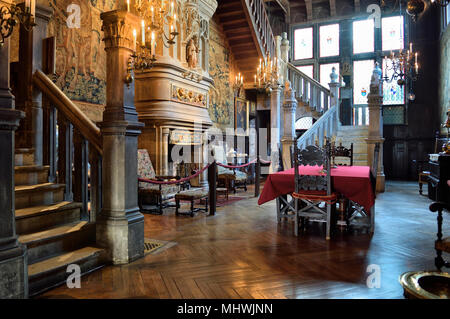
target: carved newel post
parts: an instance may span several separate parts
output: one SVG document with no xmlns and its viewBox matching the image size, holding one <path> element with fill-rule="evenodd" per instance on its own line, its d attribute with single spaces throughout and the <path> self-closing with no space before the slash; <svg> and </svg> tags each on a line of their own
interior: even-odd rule
<svg viewBox="0 0 450 319">
<path fill-rule="evenodd" d="M 15 103 L 14 96 L 11 94 L 9 76 L 10 76 L 9 38 L 6 38 L 3 46 L 0 46 L 0 78 L 0 147 L 1 151 L 0 160 L 0 257 L 0 299 L 9 298 L 28 298 L 27 250 L 25 246 L 19 243 L 16 233 L 15 216 L 14 149 L 15 151 L 15 131 L 19 125 L 19 120 L 24 117 L 25 113 L 15 109 Z"/>
<path fill-rule="evenodd" d="M 284 124 L 283 137 L 281 141 L 282 145 L 282 150 L 283 166 L 285 170 L 291 168 L 291 164 L 290 159 L 291 158 L 290 151 L 291 146 L 295 141 L 296 136 L 295 129 L 295 117 L 297 105 L 297 100 L 295 96 L 295 91 L 291 87 L 290 83 L 288 80 L 285 82 L 284 97 L 283 110 L 284 118 L 283 116 Z"/>
<path fill-rule="evenodd" d="M 385 186 L 385 179 L 383 161 L 383 144 L 384 140 L 383 135 L 383 121 L 382 114 L 383 94 L 383 90 L 381 76 L 382 73 L 377 62 L 376 64 L 371 79 L 370 88 L 370 92 L 368 95 L 369 125 L 368 139 L 366 139 L 367 145 L 368 158 L 369 166 L 372 166 L 374 158 L 374 149 L 376 142 L 380 143 L 380 148 L 378 162 L 378 167 L 376 187 L 376 192 L 384 192 Z"/>
<path fill-rule="evenodd" d="M 107 87 L 106 106 L 103 115 L 103 121 L 100 126 L 103 138 L 103 168 L 102 172 L 103 190 L 103 208 L 97 220 L 97 243 L 107 249 L 109 257 L 113 264 L 125 264 L 143 256 L 144 248 L 144 218 L 138 207 L 137 154 L 138 137 L 144 124 L 138 122 L 138 116 L 134 104 L 134 81 L 126 84 L 124 80 L 128 76 L 127 67 L 133 46 L 133 29 L 138 29 L 139 23 L 138 17 L 125 11 L 111 11 L 100 14 L 103 21 L 102 29 L 104 33 L 105 48 L 107 56 Z"/>
<path fill-rule="evenodd" d="M 270 172 L 278 171 L 279 165 L 279 154 L 280 138 L 282 134 L 281 119 L 281 95 L 282 89 L 280 83 L 280 79 L 276 79 L 271 85 L 270 104 L 270 110 L 271 132 L 271 154 L 271 159 Z M 275 39 L 276 43 L 276 47 L 275 56 L 279 60 L 281 56 L 281 36 L 276 36 Z"/>
<path fill-rule="evenodd" d="M 336 108 L 336 113 L 335 131 L 337 131 L 338 130 L 340 125 L 341 125 L 340 118 L 339 93 L 340 83 L 338 80 L 338 75 L 336 72 L 336 68 L 332 66 L 332 71 L 330 75 L 330 80 L 331 82 L 329 84 L 331 96 L 330 94 L 330 107 L 331 109 L 334 105 Z"/>
</svg>

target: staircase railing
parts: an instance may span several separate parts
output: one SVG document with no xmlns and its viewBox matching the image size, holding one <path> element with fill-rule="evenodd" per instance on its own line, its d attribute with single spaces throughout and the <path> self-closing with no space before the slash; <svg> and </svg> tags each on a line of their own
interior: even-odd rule
<svg viewBox="0 0 450 319">
<path fill-rule="evenodd" d="M 253 24 L 253 29 L 258 32 L 255 32 L 262 49 L 261 53 L 264 58 L 266 57 L 266 53 L 268 53 L 272 56 L 274 56 L 275 50 L 275 38 L 272 31 L 263 0 L 244 0 L 249 14 Z"/>
<path fill-rule="evenodd" d="M 329 137 L 336 134 L 337 130 L 337 117 L 338 115 L 337 110 L 337 106 L 333 106 L 325 113 L 302 135 L 301 135 L 297 141 L 297 144 L 300 149 L 304 148 L 308 145 L 312 145 L 317 144 L 320 146 L 324 146 L 324 138 Z"/>
<path fill-rule="evenodd" d="M 288 63 L 288 77 L 292 88 L 296 91 L 296 95 L 297 99 L 307 105 L 311 108 L 316 111 L 325 113 L 330 107 L 330 98 L 331 94 L 329 89 L 325 87 L 319 82 L 311 78 L 299 70 L 293 65 L 290 63 Z"/>
<path fill-rule="evenodd" d="M 50 78 L 41 71 L 37 70 L 33 76 L 33 84 L 35 88 L 42 92 L 45 100 L 44 107 L 43 149 L 45 154 L 44 163 L 50 165 L 49 182 L 57 182 L 65 185 L 64 200 L 82 202 L 81 219 L 94 221 L 96 214 L 100 211 L 102 202 L 101 198 L 102 186 L 101 180 L 102 160 L 102 141 L 100 129 L 56 86 Z"/>
</svg>

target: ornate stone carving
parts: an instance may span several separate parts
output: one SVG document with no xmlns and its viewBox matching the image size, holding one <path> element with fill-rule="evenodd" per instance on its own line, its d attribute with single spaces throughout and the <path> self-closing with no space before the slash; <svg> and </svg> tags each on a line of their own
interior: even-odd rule
<svg viewBox="0 0 450 319">
<path fill-rule="evenodd" d="M 173 100 L 190 104 L 198 106 L 206 107 L 207 103 L 207 96 L 204 94 L 198 93 L 191 90 L 173 85 L 172 88 L 172 100 Z"/>
<path fill-rule="evenodd" d="M 138 17 L 132 14 L 126 12 L 116 11 L 110 11 L 101 14 L 101 18 L 103 21 L 102 30 L 104 33 L 105 50 L 112 47 L 122 47 L 132 49 L 134 44 L 133 29 L 137 29 L 139 24 Z"/>
<path fill-rule="evenodd" d="M 297 100 L 295 96 L 295 91 L 292 89 L 291 84 L 289 80 L 286 80 L 285 83 L 284 95 L 284 99 L 283 108 L 287 110 L 288 111 L 295 112 L 297 107 Z"/>
<path fill-rule="evenodd" d="M 190 39 L 186 48 L 186 57 L 188 65 L 189 68 L 193 68 L 194 70 L 197 66 L 198 60 L 198 54 L 199 50 L 197 45 L 196 42 L 196 36 L 194 36 L 194 37 Z"/>
</svg>

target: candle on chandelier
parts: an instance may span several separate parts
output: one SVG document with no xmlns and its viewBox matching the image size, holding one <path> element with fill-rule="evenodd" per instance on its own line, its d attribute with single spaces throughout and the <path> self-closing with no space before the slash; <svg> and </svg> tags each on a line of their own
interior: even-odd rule
<svg viewBox="0 0 450 319">
<path fill-rule="evenodd" d="M 137 37 L 137 33 L 136 29 L 133 29 L 133 49 L 135 53 L 136 51 L 136 47 Z"/>
<path fill-rule="evenodd" d="M 30 11 L 30 0 L 25 0 L 25 11 Z"/>
<path fill-rule="evenodd" d="M 156 44 L 155 35 L 153 31 L 152 31 L 151 36 L 151 38 L 152 52 L 154 56 L 156 52 Z"/>
<path fill-rule="evenodd" d="M 416 51 L 415 56 L 415 64 L 417 64 L 417 58 L 418 54 Z"/>
<path fill-rule="evenodd" d="M 152 21 L 151 19 L 153 25 L 154 23 L 154 8 L 155 7 L 151 6 L 151 17 Z"/>
<path fill-rule="evenodd" d="M 36 0 L 31 0 L 31 12 L 30 10 L 31 16 L 35 16 L 35 10 L 36 4 Z"/>
<path fill-rule="evenodd" d="M 127 12 L 130 12 L 130 0 L 125 1 L 127 2 Z"/>
<path fill-rule="evenodd" d="M 257 77 L 255 73 L 254 78 L 254 83 L 256 86 L 256 77 Z"/>
<path fill-rule="evenodd" d="M 141 22 L 142 31 L 141 29 L 142 37 L 142 46 L 145 46 L 145 23 L 143 19 Z"/>
<path fill-rule="evenodd" d="M 174 10 L 174 2 L 172 1 L 170 5 L 170 14 L 172 17 Z"/>
<path fill-rule="evenodd" d="M 241 80 L 240 83 L 242 86 L 243 82 L 243 77 L 241 77 L 240 80 Z"/>
</svg>

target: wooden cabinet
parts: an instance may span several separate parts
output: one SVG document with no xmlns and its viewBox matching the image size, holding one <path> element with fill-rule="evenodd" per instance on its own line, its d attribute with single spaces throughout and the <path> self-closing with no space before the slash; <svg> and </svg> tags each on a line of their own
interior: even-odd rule
<svg viewBox="0 0 450 319">
<path fill-rule="evenodd" d="M 430 171 L 429 181 L 428 186 L 429 194 L 429 198 L 435 201 L 440 201 L 450 203 L 450 188 L 447 183 L 448 180 L 450 180 L 450 155 L 439 155 L 437 159 L 429 161 Z"/>
</svg>

